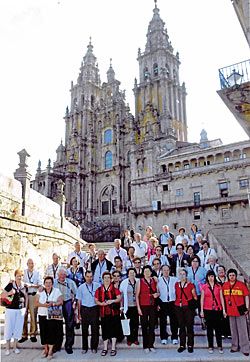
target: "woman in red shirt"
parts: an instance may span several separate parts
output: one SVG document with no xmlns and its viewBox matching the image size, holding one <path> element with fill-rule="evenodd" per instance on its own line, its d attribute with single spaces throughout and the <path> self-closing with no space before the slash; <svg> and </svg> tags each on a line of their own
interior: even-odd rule
<svg viewBox="0 0 250 362">
<path fill-rule="evenodd" d="M 143 348 L 145 353 L 155 352 L 154 346 L 155 336 L 154 328 L 155 328 L 156 305 L 155 301 L 159 294 L 157 288 L 157 277 L 151 277 L 152 273 L 152 269 L 150 265 L 143 266 L 143 278 L 141 278 L 136 291 L 136 301 L 138 313 L 141 317 L 141 322 L 143 341 Z"/>
<path fill-rule="evenodd" d="M 175 299 L 176 314 L 178 322 L 179 328 L 180 345 L 177 351 L 180 353 L 186 349 L 186 341 L 187 339 L 188 352 L 191 353 L 193 352 L 194 340 L 194 329 L 193 331 L 195 313 L 194 309 L 190 306 L 189 302 L 193 300 L 193 299 L 197 300 L 197 297 L 194 284 L 188 281 L 187 276 L 187 272 L 185 268 L 178 268 L 178 276 L 180 281 L 175 283 L 176 301 Z"/>
<path fill-rule="evenodd" d="M 213 353 L 213 335 L 215 330 L 216 341 L 220 353 L 223 353 L 222 342 L 222 335 L 221 331 L 222 321 L 223 316 L 226 317 L 225 306 L 223 295 L 221 287 L 217 281 L 214 271 L 208 270 L 206 277 L 206 283 L 202 286 L 201 295 L 201 312 L 200 314 L 201 318 L 205 318 L 207 327 L 207 334 L 209 353 Z"/>
<path fill-rule="evenodd" d="M 106 271 L 102 275 L 103 285 L 98 288 L 95 293 L 95 300 L 96 304 L 100 307 L 100 313 L 101 321 L 102 335 L 104 346 L 101 355 L 106 356 L 108 349 L 108 340 L 111 339 L 112 341 L 112 346 L 110 355 L 115 357 L 116 353 L 116 340 L 119 335 L 120 331 L 120 306 L 121 294 L 119 289 L 115 288 L 111 281 L 112 278 L 111 273 Z"/>
</svg>

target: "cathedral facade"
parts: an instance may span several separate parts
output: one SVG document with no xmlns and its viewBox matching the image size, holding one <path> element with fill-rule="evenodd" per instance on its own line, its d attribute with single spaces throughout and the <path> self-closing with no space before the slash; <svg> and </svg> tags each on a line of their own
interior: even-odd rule
<svg viewBox="0 0 250 362">
<path fill-rule="evenodd" d="M 189 144 L 187 138 L 186 97 L 186 85 L 179 80 L 179 54 L 174 51 L 156 4 L 148 27 L 145 51 L 138 50 L 139 78 L 134 81 L 135 115 L 131 114 L 129 107 L 125 101 L 125 93 L 121 90 L 111 62 L 107 74 L 107 82 L 101 82 L 96 58 L 93 52 L 93 46 L 90 40 L 75 84 L 71 84 L 71 103 L 65 114 L 65 141 L 56 150 L 57 156 L 53 166 L 49 162 L 46 170 L 42 170 L 39 162 L 37 172 L 31 187 L 52 199 L 56 196 L 57 182 L 61 179 L 65 183 L 64 192 L 66 199 L 65 215 L 81 224 L 83 231 L 83 239 L 90 231 L 103 230 L 108 227 L 131 228 L 142 230 L 148 223 L 160 230 L 160 225 L 169 224 L 174 228 L 193 222 L 199 217 L 199 222 L 205 225 L 212 219 L 222 215 L 220 209 L 226 202 L 233 218 L 230 201 L 220 194 L 220 183 L 229 178 L 225 174 L 228 167 L 236 174 L 236 182 L 243 180 L 244 187 L 237 193 L 241 196 L 233 200 L 246 212 L 250 149 L 249 141 L 226 150 L 220 140 L 208 141 L 205 131 L 202 132 L 200 143 Z M 202 184 L 209 184 L 206 198 L 214 198 L 202 205 L 206 187 Z M 235 167 L 239 159 L 244 161 L 244 172 Z M 217 183 L 215 195 L 211 194 L 211 182 Z M 224 172 L 225 176 L 214 179 L 214 172 Z M 216 196 L 224 198 L 219 203 L 215 202 Z M 229 167 L 231 162 L 237 155 L 236 162 Z M 226 166 L 224 161 L 229 153 Z M 212 214 L 208 212 L 208 208 L 212 208 Z"/>
</svg>

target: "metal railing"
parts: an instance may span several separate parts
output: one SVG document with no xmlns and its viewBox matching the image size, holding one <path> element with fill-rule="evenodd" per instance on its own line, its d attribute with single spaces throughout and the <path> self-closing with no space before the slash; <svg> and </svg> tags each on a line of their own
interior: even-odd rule
<svg viewBox="0 0 250 362">
<path fill-rule="evenodd" d="M 222 68 L 219 69 L 219 76 L 221 89 L 229 88 L 235 85 L 239 85 L 248 81 L 250 81 L 250 59 L 249 59 L 242 62 L 238 63 Z"/>
</svg>

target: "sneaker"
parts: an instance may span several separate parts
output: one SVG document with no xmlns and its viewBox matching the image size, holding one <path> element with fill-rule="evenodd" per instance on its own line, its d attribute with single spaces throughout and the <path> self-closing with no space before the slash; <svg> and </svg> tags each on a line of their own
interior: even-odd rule
<svg viewBox="0 0 250 362">
<path fill-rule="evenodd" d="M 166 345 L 167 344 L 167 340 L 166 339 L 162 339 L 161 342 L 162 345 Z"/>
<path fill-rule="evenodd" d="M 220 354 L 223 354 L 224 352 L 222 347 L 221 347 L 218 349 Z"/>
<path fill-rule="evenodd" d="M 34 343 L 35 342 L 37 342 L 37 340 L 36 336 L 32 336 L 31 338 L 30 336 L 30 341 Z"/>
<path fill-rule="evenodd" d="M 211 355 L 214 351 L 213 348 L 209 348 L 208 351 Z"/>
<path fill-rule="evenodd" d="M 132 344 L 132 342 L 128 341 L 127 344 L 129 346 L 133 345 Z"/>
<path fill-rule="evenodd" d="M 150 351 L 149 348 L 145 348 L 144 351 L 147 355 Z"/>
<path fill-rule="evenodd" d="M 150 348 L 150 350 L 151 352 L 156 353 L 156 352 L 155 348 Z"/>
<path fill-rule="evenodd" d="M 135 341 L 134 343 L 135 345 L 139 345 L 139 341 Z"/>
<path fill-rule="evenodd" d="M 9 356 L 10 354 L 10 350 L 7 349 L 5 352 L 5 356 Z"/>
<path fill-rule="evenodd" d="M 178 344 L 178 340 L 177 339 L 173 339 L 172 342 L 173 345 L 177 345 Z"/>
<path fill-rule="evenodd" d="M 12 351 L 16 354 L 20 354 L 20 350 L 17 348 L 16 348 Z"/>
</svg>

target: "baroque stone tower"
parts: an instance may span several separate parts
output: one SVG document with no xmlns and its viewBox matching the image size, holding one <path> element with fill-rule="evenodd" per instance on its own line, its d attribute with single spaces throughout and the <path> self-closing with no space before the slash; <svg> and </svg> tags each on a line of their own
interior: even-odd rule
<svg viewBox="0 0 250 362">
<path fill-rule="evenodd" d="M 178 52 L 174 55 L 172 46 L 167 33 L 167 29 L 164 28 L 165 24 L 159 14 L 159 10 L 155 1 L 155 7 L 153 11 L 153 17 L 148 26 L 147 39 L 144 53 L 139 47 L 138 53 L 139 71 L 139 85 L 136 79 L 134 87 L 136 120 L 141 132 L 138 135 L 138 142 L 143 142 L 143 140 L 149 136 L 160 138 L 166 136 L 174 138 L 179 141 L 187 141 L 186 101 L 186 93 L 185 84 L 180 85 L 179 80 L 179 66 L 180 64 Z"/>
<path fill-rule="evenodd" d="M 156 158 L 163 150 L 174 148 L 177 141 L 186 142 L 187 134 L 185 103 L 186 92 L 184 84 L 179 85 L 179 55 L 174 53 L 155 0 L 155 7 L 153 11 L 153 17 L 148 26 L 146 47 L 144 52 L 138 51 L 139 73 L 139 82 L 135 80 L 134 88 L 135 102 L 135 117 L 131 114 L 128 106 L 125 102 L 125 91 L 120 90 L 120 82 L 116 79 L 111 59 L 106 82 L 101 83 L 96 57 L 93 52 L 91 38 L 82 62 L 76 84 L 71 83 L 71 104 L 66 109 L 65 118 L 65 142 L 60 144 L 56 151 L 58 156 L 52 168 L 49 160 L 46 170 L 42 172 L 40 162 L 33 183 L 33 188 L 53 199 L 55 195 L 57 182 L 60 178 L 65 184 L 66 208 L 66 215 L 79 222 L 86 232 L 97 225 L 119 225 L 123 228 L 133 225 L 133 220 L 130 212 L 135 197 L 136 183 L 141 182 L 150 182 L 156 171 Z"/>
</svg>

